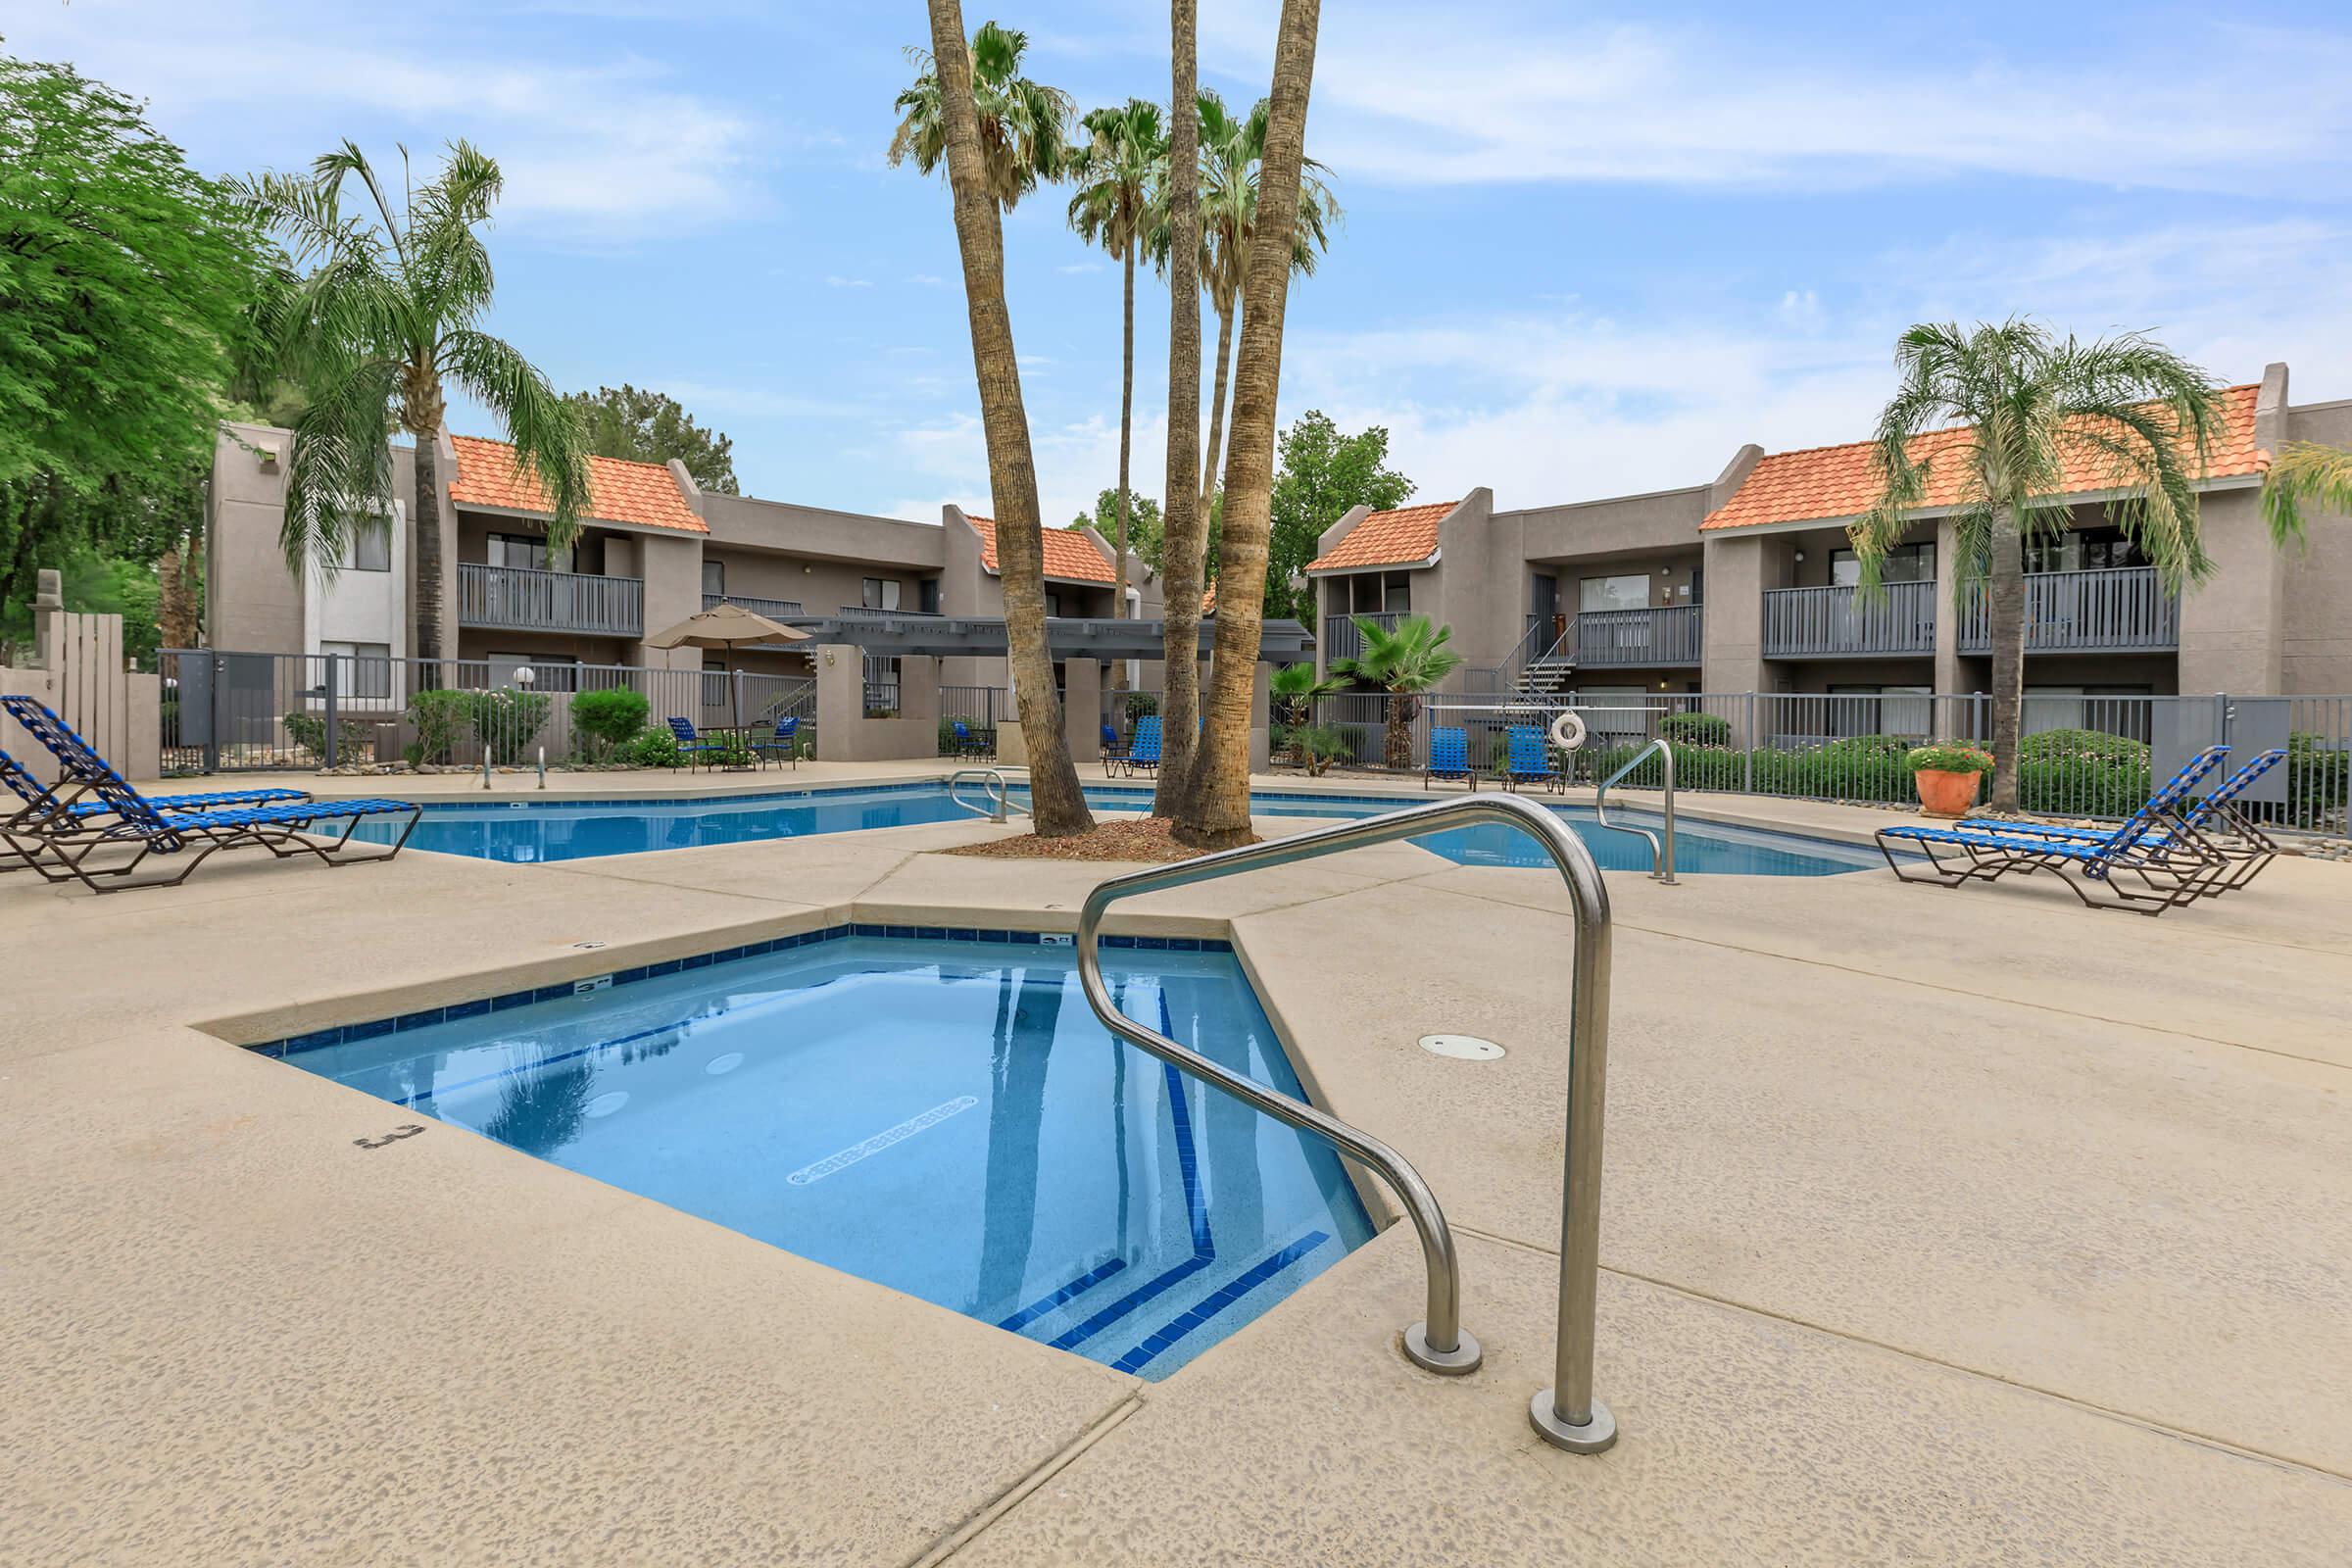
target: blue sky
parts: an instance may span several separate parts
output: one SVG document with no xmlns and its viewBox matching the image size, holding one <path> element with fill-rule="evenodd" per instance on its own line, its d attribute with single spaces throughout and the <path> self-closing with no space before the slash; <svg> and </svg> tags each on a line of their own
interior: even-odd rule
<svg viewBox="0 0 2352 1568">
<path fill-rule="evenodd" d="M 1348 220 L 1319 274 L 1294 288 L 1282 409 L 1391 426 L 1395 460 L 1433 501 L 1490 484 L 1504 508 L 1703 482 L 1747 439 L 1774 449 L 1858 439 L 1889 388 L 1892 335 L 1913 318 L 2034 314 L 2075 332 L 2149 329 L 2232 382 L 2288 360 L 2296 402 L 2352 395 L 2352 24 L 2341 6 L 2275 3 L 2247 25 L 2213 8 L 2040 4 L 1964 8 L 1329 4 L 1307 139 L 1332 172 Z M 935 519 L 942 500 L 988 504 L 957 262 L 944 186 L 882 160 L 924 6 L 584 0 L 391 6 L 327 0 L 10 0 L 0 22 L 11 54 L 64 60 L 150 102 L 152 118 L 208 171 L 294 168 L 345 135 L 386 162 L 463 134 L 502 160 L 509 185 L 493 240 L 501 282 L 495 323 L 566 388 L 629 381 L 666 389 L 733 437 L 745 489 L 770 498 Z M 1043 192 L 1006 220 L 1008 290 L 1050 520 L 1063 520 L 1116 476 L 1119 275 L 1065 229 L 1062 197 Z M 966 10 L 1031 31 L 1033 74 L 1091 105 L 1166 92 L 1164 6 L 1024 2 Z M 1263 92 L 1277 6 L 1202 2 L 1202 80 L 1240 101 Z M 1163 495 L 1166 295 L 1139 281 L 1137 486 Z M 458 410 L 458 429 L 494 434 L 475 410 Z"/>
</svg>

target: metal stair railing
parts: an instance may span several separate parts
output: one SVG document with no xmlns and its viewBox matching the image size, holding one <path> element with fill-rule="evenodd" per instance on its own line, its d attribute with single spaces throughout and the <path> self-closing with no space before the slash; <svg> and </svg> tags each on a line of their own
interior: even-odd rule
<svg viewBox="0 0 2352 1568">
<path fill-rule="evenodd" d="M 1007 781 L 1001 767 L 958 769 L 948 778 L 948 789 L 951 802 L 965 811 L 984 816 L 997 823 L 1006 822 L 1008 808 L 1026 815 L 1033 814 L 1029 807 L 1009 798 Z M 977 780 L 988 785 L 988 805 L 983 806 L 962 798 L 959 787 L 967 780 Z"/>
<path fill-rule="evenodd" d="M 1675 870 L 1675 788 L 1674 760 L 1671 748 L 1662 737 L 1649 742 L 1596 787 L 1594 806 L 1596 825 L 1615 831 L 1634 833 L 1647 839 L 1652 852 L 1651 878 L 1665 885 L 1677 885 Z M 1662 835 L 1641 826 L 1608 821 L 1605 812 L 1605 792 L 1632 772 L 1653 752 L 1660 758 L 1663 787 Z"/>
<path fill-rule="evenodd" d="M 1414 1168 L 1388 1145 L 1309 1104 L 1240 1075 L 1120 1012 L 1107 988 L 1100 964 L 1101 926 L 1106 909 L 1121 899 L 1417 836 L 1470 821 L 1495 821 L 1521 827 L 1546 851 L 1569 888 L 1575 922 L 1568 1054 L 1568 1096 L 1554 1383 L 1531 1400 L 1530 1421 L 1547 1443 L 1572 1452 L 1599 1452 L 1616 1441 L 1615 1418 L 1592 1393 L 1604 1086 L 1612 940 L 1607 894 L 1592 855 L 1557 814 L 1522 799 L 1490 796 L 1443 801 L 1110 878 L 1091 891 L 1080 913 L 1077 941 L 1079 974 L 1090 1006 L 1109 1029 L 1149 1054 L 1294 1127 L 1317 1134 L 1379 1175 L 1399 1200 L 1421 1242 L 1427 1278 L 1425 1317 L 1403 1332 L 1404 1355 L 1433 1373 L 1461 1374 L 1475 1370 L 1483 1355 L 1477 1341 L 1459 1322 L 1458 1265 L 1451 1233 L 1434 1195 Z"/>
</svg>

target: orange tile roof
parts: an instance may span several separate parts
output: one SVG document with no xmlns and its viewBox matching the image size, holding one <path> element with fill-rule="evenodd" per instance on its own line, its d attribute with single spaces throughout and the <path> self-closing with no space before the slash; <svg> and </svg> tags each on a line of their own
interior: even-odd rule
<svg viewBox="0 0 2352 1568">
<path fill-rule="evenodd" d="M 1419 564 L 1437 553 L 1439 545 L 1439 524 L 1459 502 L 1421 505 L 1366 514 L 1330 552 L 1309 563 L 1307 572 L 1384 565 Z"/>
<path fill-rule="evenodd" d="M 1082 530 L 1064 528 L 1042 529 L 1045 577 L 1113 584 L 1116 580 L 1111 563 Z M 966 514 L 966 518 L 981 541 L 983 568 L 1000 573 L 997 551 L 996 525 L 992 518 Z"/>
<path fill-rule="evenodd" d="M 667 466 L 591 456 L 591 497 L 585 515 L 601 520 L 707 534 L 707 525 L 690 510 Z M 457 506 L 491 507 L 545 515 L 553 510 L 536 474 L 516 472 L 513 446 L 484 438 L 452 436 L 459 468 L 449 487 Z"/>
<path fill-rule="evenodd" d="M 1761 459 L 1728 503 L 1701 521 L 1703 531 L 1782 522 L 1845 519 L 1864 513 L 1880 491 L 1874 442 L 1864 442 L 1772 454 Z M 2216 478 L 2261 472 L 2268 466 L 2271 455 L 2254 444 L 2254 414 L 2259 387 L 2251 384 L 2221 389 L 2218 398 L 2223 417 L 2210 452 L 2205 477 Z M 2085 449 L 2069 459 L 2063 494 L 2092 493 L 2111 488 L 2105 459 Z M 1962 464 L 1933 462 L 1922 509 L 1957 505 L 1964 480 Z M 1914 461 L 1926 461 L 1968 440 L 1969 426 L 1916 436 L 1908 448 Z"/>
</svg>

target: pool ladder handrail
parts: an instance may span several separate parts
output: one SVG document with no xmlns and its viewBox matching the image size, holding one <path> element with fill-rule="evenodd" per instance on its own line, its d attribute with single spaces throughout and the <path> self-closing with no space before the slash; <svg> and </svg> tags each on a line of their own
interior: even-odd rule
<svg viewBox="0 0 2352 1568">
<path fill-rule="evenodd" d="M 961 808 L 1000 824 L 1008 821 L 1007 808 L 1033 815 L 1029 807 L 1009 798 L 1008 787 L 1003 767 L 960 768 L 949 777 L 948 786 L 951 802 Z M 972 778 L 989 785 L 989 805 L 984 807 L 963 799 L 959 792 L 962 783 Z"/>
<path fill-rule="evenodd" d="M 1662 738 L 1652 739 L 1595 788 L 1594 812 L 1597 826 L 1611 830 L 1638 834 L 1648 841 L 1652 854 L 1651 878 L 1665 885 L 1678 885 L 1675 870 L 1675 762 L 1670 745 Z M 1662 835 L 1638 825 L 1608 821 L 1605 812 L 1605 792 L 1626 777 L 1654 752 L 1661 760 L 1663 781 Z"/>
<path fill-rule="evenodd" d="M 1395 1192 L 1419 1235 L 1427 1276 L 1426 1316 L 1403 1332 L 1407 1359 L 1433 1372 L 1461 1375 L 1476 1370 L 1484 1352 L 1460 1322 L 1458 1267 L 1452 1237 L 1434 1194 L 1411 1164 L 1386 1144 L 1313 1106 L 1231 1070 L 1121 1013 L 1106 986 L 1100 964 L 1101 926 L 1108 906 L 1121 899 L 1417 836 L 1470 820 L 1495 821 L 1521 827 L 1544 849 L 1567 882 L 1576 923 L 1571 994 L 1562 1232 L 1554 1383 L 1531 1400 L 1530 1421 L 1546 1442 L 1572 1452 L 1600 1452 L 1616 1441 L 1615 1418 L 1592 1394 L 1602 1122 L 1612 941 L 1607 894 L 1592 853 L 1556 813 L 1520 798 L 1486 796 L 1446 800 L 1106 879 L 1090 892 L 1079 916 L 1076 946 L 1082 986 L 1091 1007 L 1107 1027 L 1139 1048 L 1289 1125 L 1317 1134 L 1373 1171 Z"/>
</svg>

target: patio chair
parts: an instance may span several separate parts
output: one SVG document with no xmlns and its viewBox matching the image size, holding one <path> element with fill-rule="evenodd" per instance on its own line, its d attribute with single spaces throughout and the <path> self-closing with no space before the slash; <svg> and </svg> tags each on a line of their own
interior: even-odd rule
<svg viewBox="0 0 2352 1568">
<path fill-rule="evenodd" d="M 18 808 L 0 816 L 0 828 L 40 835 L 52 842 L 78 842 L 104 830 L 100 820 L 112 810 L 104 801 L 85 798 L 87 786 L 77 783 L 70 772 L 60 783 L 63 795 L 42 784 L 18 760 L 0 750 L 0 784 L 19 800 Z M 308 792 L 279 788 L 260 788 L 148 798 L 160 809 L 190 810 L 309 801 Z M 22 858 L 0 859 L 0 874 L 30 868 Z"/>
<path fill-rule="evenodd" d="M 404 848 L 422 810 L 416 803 L 380 799 L 280 802 L 172 809 L 141 794 L 52 710 L 28 697 L 0 696 L 0 708 L 51 752 L 73 783 L 101 809 L 74 814 L 70 823 L 51 814 L 29 824 L 16 817 L 0 827 L 0 840 L 19 860 L 51 882 L 76 881 L 96 894 L 180 884 L 211 856 L 223 849 L 264 848 L 279 859 L 311 855 L 329 866 L 390 859 Z M 406 815 L 391 846 L 364 855 L 348 853 L 359 822 L 368 817 Z M 187 856 L 174 875 L 130 878 L 151 856 Z M 321 843 L 307 835 L 318 823 L 347 819 L 340 835 Z M 111 849 L 134 850 L 126 861 L 92 864 L 92 857 Z"/>
<path fill-rule="evenodd" d="M 955 755 L 958 757 L 986 756 L 993 753 L 993 744 L 973 735 L 962 719 L 951 719 Z"/>
<path fill-rule="evenodd" d="M 2223 864 L 2218 875 L 2203 880 L 2199 891 L 2209 897 L 2247 886 L 2277 856 L 2279 848 L 2236 803 L 2252 784 L 2286 760 L 2286 751 L 2277 748 L 2258 754 L 2214 790 L 2174 815 L 2178 827 L 2158 826 L 2148 834 L 2149 843 L 2162 844 L 2180 829 L 2196 836 L 2201 849 L 2219 858 Z M 1953 825 L 1965 830 L 2075 842 L 2096 842 L 2109 836 L 2108 830 L 2001 819 L 1970 818 Z"/>
<path fill-rule="evenodd" d="M 693 723 L 683 716 L 671 715 L 665 720 L 677 741 L 680 754 L 688 760 L 690 766 L 704 765 L 703 760 L 720 755 L 726 749 L 700 738 Z"/>
<path fill-rule="evenodd" d="M 1425 788 L 1437 779 L 1451 779 L 1467 782 L 1472 792 L 1477 791 L 1477 774 L 1469 766 L 1467 737 L 1465 728 L 1450 726 L 1431 726 L 1428 759 L 1424 776 Z"/>
<path fill-rule="evenodd" d="M 1144 772 L 1155 773 L 1161 761 L 1162 746 L 1162 720 L 1157 714 L 1138 718 L 1124 762 L 1129 773 Z"/>
<path fill-rule="evenodd" d="M 1875 839 L 1898 880 L 1949 887 L 2045 870 L 2061 879 L 2088 907 L 2132 910 L 2153 916 L 2206 895 L 2215 877 L 2227 871 L 2226 862 L 2192 831 L 2163 832 L 2160 826 L 2227 757 L 2228 746 L 2214 746 L 2196 755 L 2121 826 L 2106 834 L 2081 840 L 2006 831 L 1987 823 L 1984 827 L 1904 825 L 1878 830 Z M 1926 867 L 1909 875 L 1895 856 L 1895 845 L 1914 846 Z M 1959 852 L 1953 858 L 1937 855 L 1937 849 Z"/>
<path fill-rule="evenodd" d="M 1112 724 L 1105 722 L 1101 727 L 1101 759 L 1103 764 L 1106 777 L 1114 776 L 1127 765 L 1128 749 L 1120 743 L 1116 730 Z"/>
<path fill-rule="evenodd" d="M 1565 775 L 1550 756 L 1540 729 L 1535 725 L 1513 724 L 1506 728 L 1506 750 L 1503 776 L 1506 788 L 1515 790 L 1521 782 L 1534 782 L 1548 791 L 1566 792 Z"/>
<path fill-rule="evenodd" d="M 794 770 L 797 770 L 799 752 L 797 737 L 800 719 L 797 715 L 786 715 L 775 718 L 772 736 L 756 742 L 753 748 L 762 761 L 773 752 L 790 758 Z"/>
</svg>

